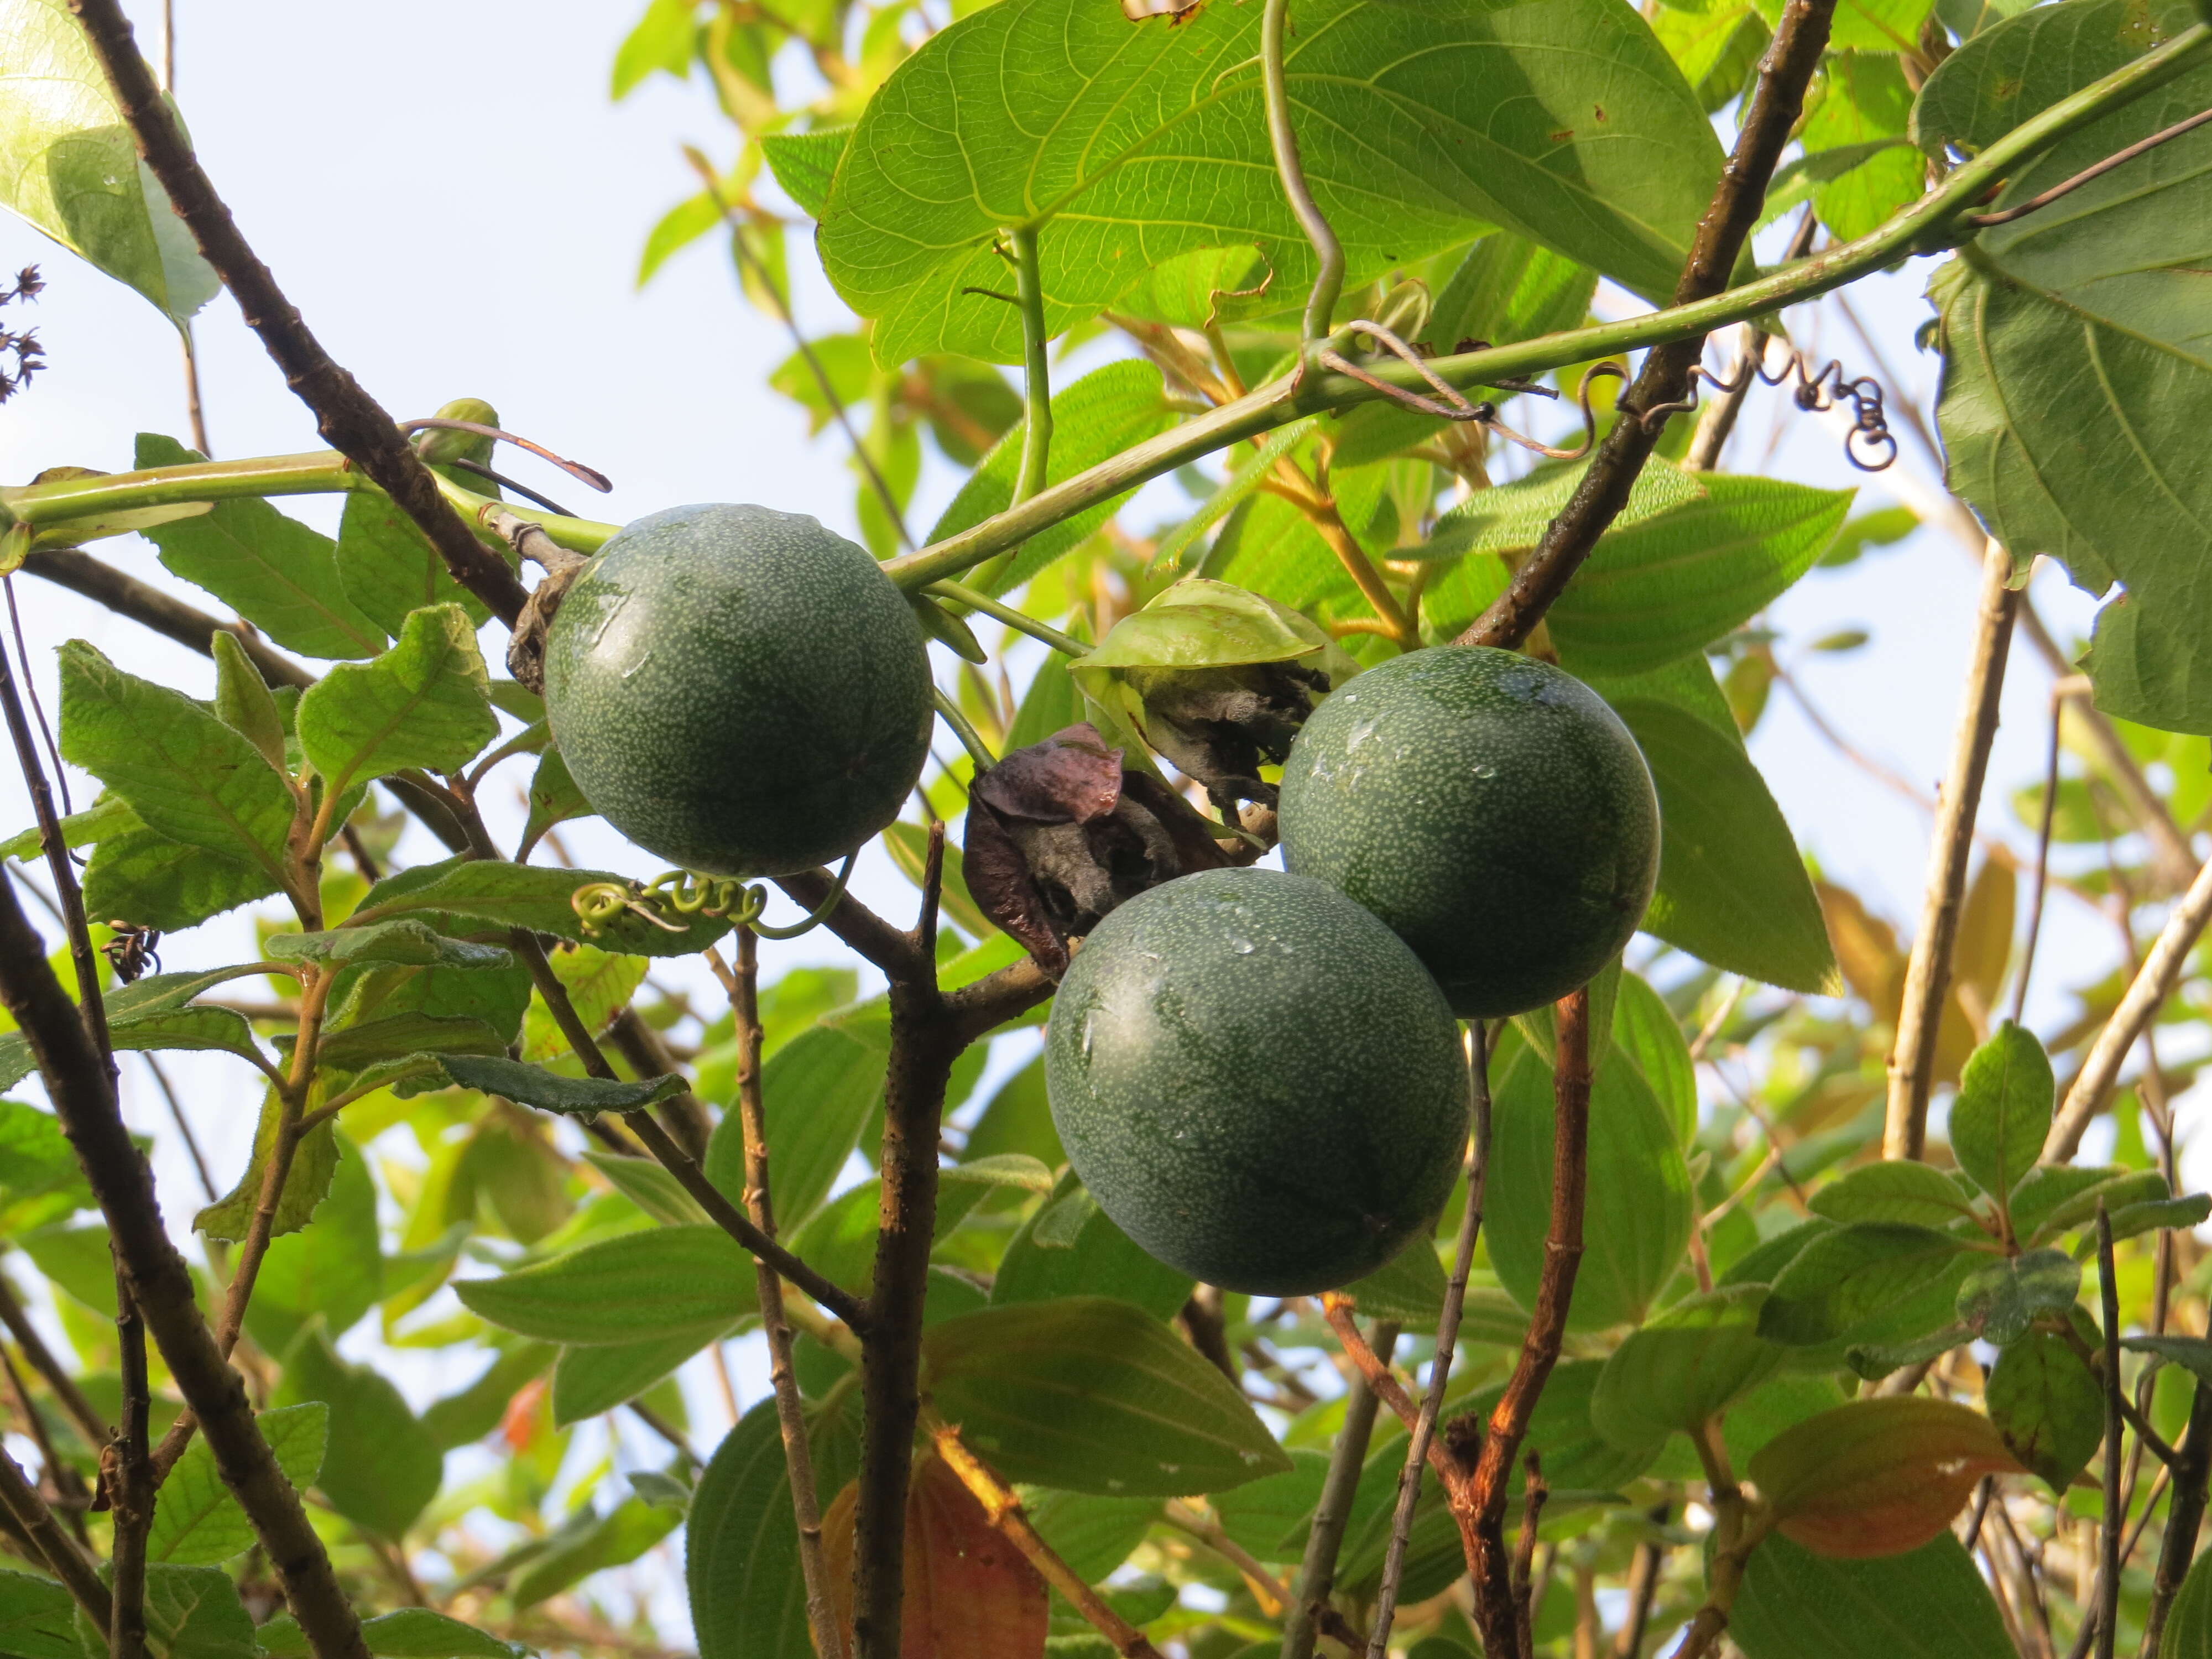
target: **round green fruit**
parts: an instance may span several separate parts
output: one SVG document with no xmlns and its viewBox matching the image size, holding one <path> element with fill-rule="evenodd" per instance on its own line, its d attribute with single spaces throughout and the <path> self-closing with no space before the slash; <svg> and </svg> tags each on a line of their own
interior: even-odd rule
<svg viewBox="0 0 2212 1659">
<path fill-rule="evenodd" d="M 1267 1295 L 1307 1294 L 1373 1273 L 1431 1224 L 1458 1175 L 1467 1133 L 1468 1076 L 1461 1036 L 1437 986 L 1405 945 L 1369 913 L 1322 883 L 1263 868 L 1221 868 L 1193 874 L 1143 893 L 1109 914 L 1077 952 L 1054 1000 L 1045 1042 L 1046 1079 L 1052 1116 L 1075 1170 L 1108 1216 L 1150 1255 L 1212 1285 Z"/>
<path fill-rule="evenodd" d="M 921 629 L 907 602 L 868 552 L 806 517 L 736 504 L 663 510 L 626 526 L 579 574 L 550 624 L 544 653 L 545 701 L 550 729 L 575 783 L 593 808 L 633 842 L 690 871 L 738 877 L 786 875 L 841 860 L 892 821 L 921 775 L 933 718 L 931 676 Z"/>
<path fill-rule="evenodd" d="M 1327 700 L 1304 724 L 1283 769 L 1279 826 L 1285 867 L 1336 887 L 1377 915 L 1413 948 L 1462 1018 L 1491 1018 L 1523 1012 L 1564 996 L 1594 976 L 1635 933 L 1654 890 L 1659 862 L 1660 815 L 1650 774 L 1632 735 L 1595 692 L 1559 668 L 1512 653 L 1481 647 L 1442 647 L 1413 652 L 1362 673 Z"/>
</svg>

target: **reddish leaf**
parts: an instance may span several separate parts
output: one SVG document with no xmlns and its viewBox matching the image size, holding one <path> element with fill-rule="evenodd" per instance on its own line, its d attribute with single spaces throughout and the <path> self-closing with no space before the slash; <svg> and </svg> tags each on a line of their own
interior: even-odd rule
<svg viewBox="0 0 2212 1659">
<path fill-rule="evenodd" d="M 1883 1556 L 1916 1549 L 1944 1531 L 1984 1474 L 2023 1472 L 1989 1419 L 1962 1406 L 1912 1396 L 1860 1400 L 1802 1421 L 1768 1443 L 1751 1460 L 1748 1476 L 1774 1511 L 1778 1531 L 1822 1555 L 1848 1559 Z"/>
<path fill-rule="evenodd" d="M 934 1453 L 925 1455 L 914 1467 L 905 1521 L 904 1612 L 901 1659 L 1040 1659 L 1048 1632 L 1048 1593 L 1043 1581 L 1006 1540 L 993 1528 L 984 1509 Z M 857 1483 L 848 1483 L 823 1516 L 823 1547 L 833 1612 L 851 1642 L 854 1612 L 853 1564 Z"/>
</svg>

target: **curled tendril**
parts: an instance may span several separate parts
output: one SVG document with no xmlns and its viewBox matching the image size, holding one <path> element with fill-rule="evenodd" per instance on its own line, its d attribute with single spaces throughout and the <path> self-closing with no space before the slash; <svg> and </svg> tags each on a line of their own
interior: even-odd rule
<svg viewBox="0 0 2212 1659">
<path fill-rule="evenodd" d="M 682 869 L 665 872 L 650 883 L 598 882 L 580 886 L 571 894 L 571 904 L 586 936 L 595 938 L 625 911 L 667 933 L 683 933 L 690 918 L 698 916 L 727 920 L 770 939 L 797 939 L 822 923 L 842 898 L 858 853 L 847 858 L 823 902 L 797 924 L 780 927 L 760 923 L 769 896 L 764 884 L 747 885 L 740 878 L 705 876 Z"/>
</svg>

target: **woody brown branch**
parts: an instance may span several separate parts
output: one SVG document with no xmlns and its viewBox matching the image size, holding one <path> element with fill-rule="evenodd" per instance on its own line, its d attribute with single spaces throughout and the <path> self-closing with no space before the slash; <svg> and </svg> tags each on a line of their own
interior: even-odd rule
<svg viewBox="0 0 2212 1659">
<path fill-rule="evenodd" d="M 46 960 L 42 942 L 23 914 L 10 880 L 0 872 L 0 998 L 27 1038 L 56 1114 L 104 1213 L 127 1285 L 182 1395 L 198 1417 L 224 1484 L 240 1500 L 317 1659 L 368 1659 L 360 1626 L 298 1496 L 261 1435 L 241 1380 L 221 1355 L 197 1308 L 190 1272 L 166 1232 L 150 1172 L 123 1122 L 111 1080 L 71 1002 Z"/>
<path fill-rule="evenodd" d="M 500 557 L 484 546 L 446 502 L 433 476 L 386 412 L 349 373 L 330 357 L 240 232 L 192 151 L 140 52 L 118 0 L 69 0 L 105 72 L 142 157 L 160 182 L 207 262 L 237 301 L 245 320 L 285 374 L 287 384 L 314 413 L 321 435 L 386 493 L 428 540 L 454 578 L 511 626 L 526 599 L 520 581 Z"/>
<path fill-rule="evenodd" d="M 1647 422 L 1646 414 L 1685 398 L 1706 339 L 1703 334 L 1650 349 L 1633 386 L 1619 401 L 1620 412 L 1568 502 L 1498 599 L 1458 638 L 1457 643 L 1513 648 L 1527 638 L 1627 502 L 1632 485 L 1664 434 L 1664 417 Z M 1698 226 L 1674 298 L 1677 305 L 1707 299 L 1724 290 L 1759 215 L 1778 160 L 1788 143 L 1829 37 L 1835 0 L 1789 0 L 1745 108 L 1742 125 L 1712 199 Z"/>
</svg>

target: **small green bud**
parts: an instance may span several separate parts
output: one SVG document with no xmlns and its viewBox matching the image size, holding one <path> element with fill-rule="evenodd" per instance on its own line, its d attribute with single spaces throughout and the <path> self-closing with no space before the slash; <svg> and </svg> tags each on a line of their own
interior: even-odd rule
<svg viewBox="0 0 2212 1659">
<path fill-rule="evenodd" d="M 477 434 L 441 428 L 428 428 L 416 434 L 415 442 L 424 462 L 437 466 L 464 459 L 483 463 L 489 459 L 495 441 Z M 479 398 L 465 398 L 451 401 L 436 410 L 437 418 L 470 422 L 478 425 L 498 426 L 498 415 L 490 404 Z"/>
</svg>

